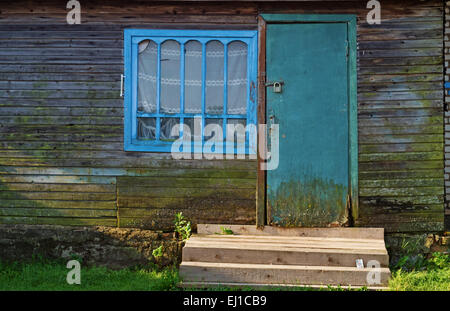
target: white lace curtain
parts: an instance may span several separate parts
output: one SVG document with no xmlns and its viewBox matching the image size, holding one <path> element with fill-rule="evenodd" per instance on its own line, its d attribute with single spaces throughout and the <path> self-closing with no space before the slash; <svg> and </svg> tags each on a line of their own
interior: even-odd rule
<svg viewBox="0 0 450 311">
<path fill-rule="evenodd" d="M 227 114 L 246 114 L 247 96 L 247 45 L 240 41 L 233 41 L 227 45 Z M 172 39 L 161 44 L 161 68 L 160 111 L 167 114 L 180 113 L 181 83 L 180 68 L 181 62 L 180 44 Z M 219 41 L 214 40 L 207 43 L 206 48 L 205 108 L 207 114 L 222 114 L 224 110 L 224 45 Z M 150 40 L 144 40 L 139 45 L 138 68 L 139 72 L 138 89 L 138 110 L 143 112 L 156 113 L 157 59 L 157 44 Z M 184 86 L 185 94 L 184 113 L 201 113 L 202 83 L 202 44 L 197 41 L 189 41 L 184 46 L 185 61 Z M 170 130 L 161 125 L 161 138 L 168 137 Z M 152 139 L 154 136 L 154 127 L 147 129 L 148 135 L 143 136 Z M 150 125 L 153 121 L 148 120 L 140 122 L 140 126 Z"/>
</svg>

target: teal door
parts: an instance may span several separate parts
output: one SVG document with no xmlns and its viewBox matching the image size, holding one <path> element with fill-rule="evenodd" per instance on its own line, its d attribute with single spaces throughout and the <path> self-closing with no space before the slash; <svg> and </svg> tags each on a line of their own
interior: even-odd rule
<svg viewBox="0 0 450 311">
<path fill-rule="evenodd" d="M 268 86 L 266 92 L 266 119 L 268 124 L 279 124 L 279 165 L 277 169 L 267 171 L 267 188 L 268 220 L 269 224 L 282 226 L 313 227 L 340 226 L 348 222 L 351 191 L 351 159 L 352 155 L 351 132 L 357 130 L 351 126 L 351 113 L 350 96 L 351 82 L 349 70 L 349 39 L 348 24 L 344 22 L 307 22 L 303 23 L 268 23 L 266 35 L 266 61 L 267 81 L 283 81 L 281 93 Z"/>
</svg>

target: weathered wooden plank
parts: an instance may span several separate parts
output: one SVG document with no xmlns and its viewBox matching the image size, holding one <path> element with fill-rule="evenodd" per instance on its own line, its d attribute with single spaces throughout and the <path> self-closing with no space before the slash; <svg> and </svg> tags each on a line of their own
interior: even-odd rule
<svg viewBox="0 0 450 311">
<path fill-rule="evenodd" d="M 50 189 L 49 191 L 39 192 L 7 191 L 0 191 L 0 200 L 52 200 L 75 201 L 112 201 L 116 200 L 116 193 L 101 193 L 89 192 L 85 193 L 75 192 L 57 192 Z"/>
<path fill-rule="evenodd" d="M 65 159 L 58 168 L 52 167 L 56 164 L 54 159 L 42 160 L 25 158 L 18 162 L 18 159 L 0 158 L 0 165 L 5 165 L 4 168 L 10 172 L 10 177 L 19 171 L 24 175 L 52 175 L 75 176 L 85 176 L 112 177 L 129 176 L 166 177 L 199 178 L 249 179 L 254 180 L 256 176 L 254 165 L 250 165 L 247 169 L 237 169 L 231 165 L 227 168 L 218 169 L 210 168 L 161 168 L 156 165 L 150 167 L 144 160 L 141 167 L 131 159 L 127 166 L 120 163 L 114 167 L 110 167 L 106 168 L 101 165 L 92 165 L 94 162 L 79 162 L 85 166 L 71 167 L 71 165 L 78 164 L 76 159 Z M 112 158 L 111 163 L 116 162 Z M 104 164 L 109 162 L 99 162 Z"/>
<path fill-rule="evenodd" d="M 256 184 L 254 179 L 220 178 L 191 178 L 169 177 L 168 178 L 162 177 L 127 177 L 118 177 L 117 185 L 120 193 L 122 187 L 129 187 L 133 188 L 138 187 L 143 187 L 151 189 L 156 187 L 160 188 L 164 187 L 171 188 L 202 188 L 203 190 L 208 188 L 221 189 L 255 189 Z M 152 190 L 148 190 L 150 193 Z"/>
<path fill-rule="evenodd" d="M 23 73 L 42 73 L 46 74 L 53 73 L 68 73 L 66 72 L 75 73 L 117 73 L 120 75 L 123 71 L 123 64 L 67 64 L 67 58 L 65 64 L 57 64 L 45 63 L 41 62 L 37 64 L 26 64 L 22 62 L 17 62 L 13 64 L 3 64 L 0 68 L 0 72 Z"/>
<path fill-rule="evenodd" d="M 362 188 L 381 188 L 414 187 L 443 187 L 443 182 L 442 178 L 416 178 L 414 179 L 399 179 L 377 180 L 360 180 L 359 185 Z"/>
<path fill-rule="evenodd" d="M 95 117 L 123 117 L 123 110 L 118 108 L 98 108 L 64 107 L 47 107 L 0 107 L 0 116 L 44 116 L 64 116 L 68 117 L 81 116 L 88 118 L 92 116 Z"/>
<path fill-rule="evenodd" d="M 28 208 L 63 208 L 86 209 L 93 209 L 116 210 L 116 201 L 75 201 L 53 200 L 30 200 L 26 199 L 20 200 L 18 199 L 14 200 L 4 199 L 0 199 L 0 207 L 9 208 L 21 208 L 19 207 Z"/>
<path fill-rule="evenodd" d="M 437 143 L 445 141 L 442 133 L 439 134 L 430 134 L 418 135 L 420 134 L 412 135 L 408 134 L 404 135 L 392 135 L 388 134 L 374 135 L 361 135 L 360 138 L 366 144 L 387 143 L 391 144 L 402 143 L 422 143 L 420 142 L 429 143 Z"/>
<path fill-rule="evenodd" d="M 66 135 L 71 134 L 103 134 L 107 133 L 111 134 L 115 133 L 119 134 L 123 134 L 123 126 L 121 125 L 114 126 L 108 125 L 79 125 L 68 123 L 70 124 L 30 124 L 24 123 L 26 124 L 4 125 L 0 127 L 0 132 L 5 134 L 10 133 L 15 133 L 19 135 L 19 133 L 26 134 L 30 134 L 47 133 L 48 135 L 55 134 L 62 134 Z"/>
<path fill-rule="evenodd" d="M 75 226 L 117 226 L 117 217 L 105 217 L 85 218 L 63 217 L 27 217 L 5 216 L 0 216 L 0 223 L 5 224 L 37 224 Z"/>
<path fill-rule="evenodd" d="M 377 101 L 384 100 L 413 100 L 434 99 L 438 99 L 442 98 L 444 94 L 443 90 L 439 91 L 410 91 L 388 92 L 360 92 L 358 95 L 358 100 L 366 101 L 373 100 Z"/>
<path fill-rule="evenodd" d="M 31 191 L 36 192 L 62 192 L 85 193 L 109 193 L 115 195 L 116 191 L 116 186 L 111 184 L 64 184 L 42 183 L 6 183 L 2 182 L 0 185 L 0 191 L 14 191 L 27 192 Z"/>
<path fill-rule="evenodd" d="M 379 57 L 406 57 L 427 56 L 425 57 L 434 56 L 438 56 L 442 55 L 442 48 L 416 48 L 412 49 L 398 49 L 392 50 L 388 49 L 384 50 L 380 49 L 362 50 L 359 51 L 359 57 L 363 58 L 368 57 L 368 58 Z"/>
<path fill-rule="evenodd" d="M 434 133 L 443 134 L 443 125 L 423 125 L 425 126 L 403 127 L 373 127 L 361 126 L 357 129 L 360 136 L 369 135 L 383 135 L 390 134 L 394 135 L 415 134 L 436 134 Z"/>
<path fill-rule="evenodd" d="M 420 101 L 414 100 L 410 101 L 409 99 L 405 101 L 385 101 L 375 102 L 377 101 L 359 102 L 358 104 L 358 108 L 360 111 L 373 110 L 377 109 L 378 110 L 406 109 L 434 108 L 438 108 L 443 109 L 443 104 L 442 100 L 418 100 Z"/>
<path fill-rule="evenodd" d="M 36 91 L 41 90 L 102 90 L 108 90 L 108 91 L 120 88 L 120 84 L 116 76 L 116 82 L 109 82 L 101 81 L 103 82 L 81 81 L 76 82 L 68 81 L 42 81 L 42 79 L 39 81 L 0 81 L 0 89 L 5 90 L 32 90 Z"/>
<path fill-rule="evenodd" d="M 124 209 L 168 209 L 172 210 L 177 209 L 189 209 L 210 210 L 215 208 L 216 206 L 225 209 L 234 210 L 242 208 L 248 208 L 250 209 L 255 207 L 255 200 L 254 198 L 250 200 L 246 199 L 232 198 L 228 197 L 218 201 L 216 198 L 203 197 L 199 198 L 189 197 L 180 197 L 178 198 L 156 198 L 148 199 L 143 203 L 134 204 L 137 202 L 127 201 L 118 201 L 118 207 L 119 213 Z"/>
<path fill-rule="evenodd" d="M 405 171 L 407 170 L 401 171 L 395 171 L 389 170 L 391 171 L 372 171 L 360 172 L 359 176 L 361 181 L 366 180 L 388 180 L 392 179 L 411 178 L 415 178 L 419 179 L 424 178 L 442 178 L 442 171 L 436 170 L 421 170 Z"/>
<path fill-rule="evenodd" d="M 384 227 L 386 232 L 441 232 L 444 228 L 444 224 L 443 219 L 445 215 L 441 212 L 437 213 L 430 212 L 432 213 L 421 214 L 413 213 L 407 214 L 403 213 L 396 215 L 388 214 L 384 215 L 368 216 L 362 217 L 356 222 L 357 226 Z"/>
<path fill-rule="evenodd" d="M 380 110 L 382 109 L 366 110 L 362 111 L 358 114 L 360 119 L 374 118 L 393 117 L 413 117 L 442 116 L 443 110 L 443 106 L 438 108 L 420 109 L 386 109 Z"/>
<path fill-rule="evenodd" d="M 416 29 L 413 31 L 407 29 L 399 30 L 394 30 L 384 29 L 368 32 L 364 34 L 364 39 L 368 41 L 381 40 L 395 40 L 418 39 L 443 38 L 442 28 L 427 29 L 426 27 L 421 29 Z M 358 37 L 361 38 L 361 35 Z"/>
<path fill-rule="evenodd" d="M 87 72 L 83 72 L 79 73 L 75 72 L 71 75 L 56 73 L 37 73 L 15 72 L 3 72 L 3 67 L 0 67 L 0 79 L 3 81 L 37 81 L 41 82 L 45 81 L 54 82 L 54 84 L 60 82 L 83 82 L 96 83 L 99 85 L 101 84 L 97 82 L 118 82 L 120 78 L 120 74 L 106 74 L 102 73 L 94 74 Z M 111 84 L 115 89 L 118 86 Z"/>
<path fill-rule="evenodd" d="M 369 92 L 373 91 L 380 92 L 385 92 L 408 91 L 414 91 L 425 90 L 429 91 L 436 90 L 442 90 L 443 86 L 442 78 L 440 82 L 419 82 L 397 83 L 390 83 L 392 82 L 385 83 L 381 83 L 359 84 L 357 89 L 361 92 Z"/>
<path fill-rule="evenodd" d="M 0 40 L 0 48 L 71 48 L 95 48 L 99 49 L 104 48 L 117 48 L 119 49 L 123 47 L 123 38 L 117 38 L 113 40 L 91 40 L 73 39 L 69 40 L 65 39 L 49 39 L 44 37 L 42 38 L 34 38 L 18 40 L 10 39 Z M 2 25 L 2 30 L 7 30 L 8 28 L 12 30 L 19 31 L 25 30 L 26 31 L 32 31 L 33 27 L 21 25 Z M 53 25 L 46 31 L 51 31 L 51 29 L 63 28 L 63 25 Z M 38 30 L 45 30 L 46 27 L 42 27 Z M 100 30 L 101 25 L 96 28 Z"/>
<path fill-rule="evenodd" d="M 442 150 L 434 152 L 425 152 L 419 153 L 421 152 L 403 153 L 400 152 L 396 153 L 384 153 L 360 154 L 359 159 L 360 163 L 365 162 L 376 162 L 393 161 L 397 161 L 401 160 L 406 161 L 420 161 L 439 160 L 443 160 L 444 156 Z"/>
<path fill-rule="evenodd" d="M 72 39 L 70 38 L 79 39 L 96 39 L 100 38 L 113 40 L 121 37 L 122 33 L 120 30 L 114 31 L 78 31 L 73 29 L 70 31 L 67 30 L 63 31 L 59 30 L 51 31 L 4 31 L 0 30 L 0 39 L 6 39 L 15 38 L 16 40 L 38 38 L 53 38 Z"/>
<path fill-rule="evenodd" d="M 99 49 L 93 48 L 47 48 L 42 47 L 37 49 L 35 48 L 0 48 L 0 59 L 5 56 L 37 56 L 41 57 L 54 56 L 66 56 L 69 60 L 72 56 L 79 57 L 83 57 L 88 56 L 93 57 L 116 58 L 122 58 L 121 48 L 103 48 Z M 2 33 L 0 30 L 0 37 L 2 37 Z M 119 36 L 120 32 L 115 35 Z"/>
<path fill-rule="evenodd" d="M 407 30 L 412 31 L 420 29 L 425 29 L 429 30 L 434 29 L 442 29 L 443 23 L 444 22 L 440 19 L 430 21 L 412 22 L 404 22 L 400 23 L 394 20 L 392 21 L 385 21 L 379 24 L 360 23 L 358 26 L 359 33 L 374 32 L 389 30 L 393 31 L 400 30 Z"/>
<path fill-rule="evenodd" d="M 441 143 L 408 143 L 406 144 L 400 143 L 398 144 L 359 144 L 359 150 L 360 154 L 384 153 L 403 152 L 430 152 L 437 151 L 442 152 L 443 144 Z"/>
<path fill-rule="evenodd" d="M 401 49 L 408 48 L 406 49 L 415 48 L 421 48 L 438 47 L 442 45 L 442 42 L 440 38 L 433 39 L 427 39 L 405 40 L 391 40 L 373 41 L 369 41 L 359 40 L 359 50 L 382 49 Z M 364 36 L 362 36 L 361 39 L 364 39 Z"/>
<path fill-rule="evenodd" d="M 123 108 L 123 99 L 56 99 L 25 98 L 0 98 L 0 107 L 40 107 L 38 106 L 46 107 L 66 107 L 64 108 L 72 107 L 93 108 Z M 32 126 L 34 125 L 22 124 L 17 124 L 17 126 Z M 74 125 L 68 124 L 65 126 L 72 126 Z"/>
<path fill-rule="evenodd" d="M 24 141 L 20 142 L 14 141 L 2 141 L 0 144 L 0 149 L 14 149 L 18 150 L 37 149 L 46 149 L 73 150 L 71 149 L 78 150 L 82 149 L 91 150 L 123 150 L 123 143 L 119 142 L 115 143 L 116 142 L 87 142 L 73 143 L 61 142 L 39 141 Z"/>
<path fill-rule="evenodd" d="M 428 57 L 400 57 L 378 58 L 359 58 L 358 63 L 360 68 L 369 67 L 374 67 L 389 66 L 393 67 L 408 66 L 433 65 L 442 65 L 444 59 L 442 55 L 438 56 Z M 431 68 L 425 67 L 420 67 L 416 69 L 419 71 L 418 74 L 424 74 L 420 72 L 420 68 L 429 70 Z M 364 74 L 364 70 L 359 73 Z M 388 70 L 390 68 L 384 68 Z M 397 71 L 400 69 L 396 69 Z M 405 73 L 408 74 L 408 72 Z"/>
<path fill-rule="evenodd" d="M 360 187 L 360 191 L 359 195 L 363 197 L 366 196 L 413 196 L 444 195 L 444 187 L 441 185 L 437 187 L 422 187 L 400 188 L 366 188 Z"/>
<path fill-rule="evenodd" d="M 81 158 L 74 158 L 56 159 L 52 157 L 46 158 L 31 158 L 22 154 L 22 157 L 18 158 L 0 157 L 0 165 L 26 167 L 58 167 L 62 168 L 61 173 L 66 168 L 74 166 L 88 168 L 104 168 L 103 172 L 112 172 L 114 168 L 116 173 L 114 176 L 170 176 L 206 178 L 256 178 L 256 166 L 250 163 L 230 164 L 221 165 L 217 169 L 212 165 L 201 165 L 203 164 L 194 165 L 190 168 L 188 162 L 185 165 L 179 164 L 174 167 L 166 166 L 164 162 L 148 159 L 133 160 L 133 158 L 124 159 L 116 158 L 99 159 Z M 89 156 L 89 151 L 84 155 Z M 161 162 L 161 168 L 157 165 Z M 93 170 L 99 172 L 103 170 Z M 6 154 L 15 154 L 9 152 Z"/>
<path fill-rule="evenodd" d="M 222 14 L 226 15 L 239 14 L 257 14 L 257 5 L 251 2 L 238 6 L 232 3 L 221 2 L 201 3 L 196 3 L 195 6 L 190 3 L 166 3 L 164 4 L 151 2 L 129 1 L 127 7 L 122 7 L 121 1 L 109 1 L 106 3 L 101 3 L 97 1 L 92 1 L 87 4 L 83 8 L 87 14 L 95 14 L 106 13 L 123 12 L 123 14 L 127 14 L 140 13 L 145 10 L 154 14 L 175 14 L 179 15 L 194 14 L 203 14 L 207 15 L 214 14 Z M 58 13 L 66 15 L 68 10 L 58 2 L 45 0 L 41 6 L 34 8 L 27 7 L 16 2 L 11 3 L 1 12 L 4 14 L 20 13 L 39 14 L 51 14 Z"/>
<path fill-rule="evenodd" d="M 415 117 L 393 117 L 371 118 L 361 118 L 358 120 L 361 126 L 382 126 L 387 127 L 396 126 L 394 127 L 403 126 L 410 126 L 413 124 L 418 126 L 443 124 L 443 116 L 434 116 L 422 117 L 419 116 Z"/>
<path fill-rule="evenodd" d="M 383 66 L 373 65 L 375 66 L 360 67 L 358 73 L 361 75 L 375 75 L 396 74 L 400 74 L 404 75 L 411 74 L 435 74 L 442 73 L 443 69 L 442 65 L 422 65 L 412 66 L 408 65 L 402 66 Z"/>
<path fill-rule="evenodd" d="M 431 196 L 408 196 L 410 197 L 402 196 L 367 196 L 369 197 L 360 196 L 361 200 L 360 202 L 361 206 L 365 206 L 368 212 L 379 206 L 412 206 L 417 205 L 421 206 L 428 205 L 434 205 L 443 206 L 444 199 L 442 195 L 438 196 L 433 195 Z"/>
<path fill-rule="evenodd" d="M 123 141 L 123 133 L 117 134 L 109 134 L 92 132 L 90 133 L 82 133 L 66 134 L 62 133 L 42 134 L 10 133 L 4 134 L 0 132 L 0 140 L 7 141 L 41 141 L 64 142 L 118 142 Z"/>
<path fill-rule="evenodd" d="M 81 90 L 75 91 L 71 90 L 69 91 L 59 92 L 55 90 L 0 90 L 0 97 L 17 99 L 18 98 L 23 98 L 52 99 L 89 99 L 118 99 L 120 95 L 119 93 L 119 89 L 115 90 Z"/>
<path fill-rule="evenodd" d="M 401 170 L 431 169 L 429 170 L 438 169 L 444 169 L 443 161 L 439 160 L 431 160 L 429 161 L 397 161 L 375 162 L 363 162 L 359 164 L 359 169 L 362 171 L 366 171 Z"/>
<path fill-rule="evenodd" d="M 151 205 L 151 199 L 166 198 L 209 198 L 219 200 L 230 198 L 245 200 L 255 200 L 256 189 L 218 189 L 210 188 L 206 189 L 196 188 L 158 188 L 138 187 L 128 188 L 117 186 L 117 200 L 119 206 L 138 207 Z"/>
<path fill-rule="evenodd" d="M 75 209 L 58 209 L 36 208 L 0 208 L 0 219 L 5 216 L 32 217 L 79 217 L 83 218 L 96 217 L 116 217 L 116 211 L 112 210 L 97 210 Z"/>
<path fill-rule="evenodd" d="M 57 183 L 82 184 L 86 183 L 91 184 L 116 184 L 116 177 L 104 176 L 68 176 L 34 175 L 0 175 L 0 182 L 5 183 Z"/>
<path fill-rule="evenodd" d="M 82 56 L 70 57 L 70 59 L 66 56 L 44 56 L 40 57 L 32 56 L 0 56 L 0 63 L 9 63 L 11 64 L 19 62 L 25 64 L 42 64 L 42 62 L 50 64 L 63 64 L 69 62 L 72 64 L 119 64 L 117 65 L 123 64 L 123 57 L 111 57 L 103 58 L 99 56 L 95 57 L 91 56 Z"/>
<path fill-rule="evenodd" d="M 190 220 L 194 229 L 197 223 L 220 223 L 229 222 L 231 218 L 235 224 L 255 224 L 255 207 L 253 203 L 253 206 L 240 209 L 236 211 L 228 209 L 214 209 L 214 208 L 202 210 L 192 209 L 184 209 L 180 207 L 177 209 L 159 209 L 161 210 L 150 209 L 145 211 L 145 215 L 135 216 L 131 217 L 119 216 L 119 227 L 134 227 L 158 230 L 173 230 L 173 221 L 175 213 L 182 212 L 185 217 Z M 119 212 L 122 211 L 128 212 L 131 210 L 120 209 Z"/>
<path fill-rule="evenodd" d="M 185 27 L 185 24 L 192 24 L 194 27 L 200 24 L 208 24 L 212 25 L 219 24 L 233 24 L 238 25 L 245 24 L 256 25 L 256 15 L 250 14 L 225 15 L 223 14 L 197 15 L 157 14 L 139 12 L 131 15 L 126 15 L 123 13 L 113 13 L 112 12 L 95 15 L 85 15 L 83 19 L 84 23 L 90 23 L 95 21 L 103 24 L 107 21 L 117 24 L 122 24 L 126 23 L 139 24 L 143 23 L 147 24 L 178 24 Z M 69 36 L 79 38 L 81 37 L 90 39 L 107 34 L 110 35 L 108 31 L 102 31 L 101 34 L 86 34 L 83 36 L 82 31 L 72 31 L 68 35 L 60 31 L 51 31 L 57 33 L 50 36 L 52 38 L 63 38 Z M 43 22 L 38 14 L 9 14 L 8 19 L 22 20 L 26 19 L 30 23 L 39 21 Z M 30 38 L 32 32 L 40 32 L 38 31 L 31 31 L 24 34 L 20 34 L 21 32 L 12 31 L 3 35 L 6 38 L 17 35 L 17 38 Z M 45 14 L 44 17 L 50 22 L 57 20 L 64 20 L 68 12 L 64 14 Z M 82 35 L 75 35 L 77 32 Z M 1 31 L 0 32 L 0 38 L 2 38 Z"/>
</svg>

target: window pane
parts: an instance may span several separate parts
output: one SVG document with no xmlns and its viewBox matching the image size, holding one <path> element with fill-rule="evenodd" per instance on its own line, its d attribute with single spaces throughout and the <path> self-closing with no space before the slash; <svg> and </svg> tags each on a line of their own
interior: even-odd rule
<svg viewBox="0 0 450 311">
<path fill-rule="evenodd" d="M 205 135 L 204 137 L 205 141 L 208 140 L 214 136 L 217 138 L 219 137 L 223 137 L 223 119 L 206 119 L 205 122 Z M 206 128 L 208 125 L 212 125 L 210 127 L 214 132 L 211 133 L 211 135 L 206 135 Z M 220 133 L 215 132 L 215 130 L 218 130 Z"/>
<path fill-rule="evenodd" d="M 223 81 L 224 75 L 224 48 L 222 43 L 218 41 L 209 41 L 206 46 L 206 90 L 205 99 L 206 113 L 211 114 L 223 114 L 224 83 Z"/>
<path fill-rule="evenodd" d="M 171 134 L 172 128 L 176 125 L 180 123 L 180 120 L 177 118 L 161 118 L 160 131 L 160 140 L 173 140 L 177 139 L 180 135 L 176 135 L 172 136 Z"/>
<path fill-rule="evenodd" d="M 180 44 L 173 40 L 168 40 L 161 44 L 161 89 L 160 104 L 161 102 L 160 111 L 162 113 L 180 113 Z"/>
<path fill-rule="evenodd" d="M 147 140 L 155 140 L 156 126 L 156 119 L 154 118 L 138 118 L 137 129 L 137 135 L 138 139 Z"/>
<path fill-rule="evenodd" d="M 228 119 L 227 124 L 227 126 L 226 141 L 231 143 L 231 138 L 232 140 L 234 136 L 234 145 L 244 149 L 245 145 L 245 141 L 246 131 L 245 133 L 246 120 L 244 119 Z"/>
<path fill-rule="evenodd" d="M 202 90 L 201 86 L 202 80 L 202 45 L 197 41 L 190 41 L 185 44 L 185 113 L 201 113 L 201 102 Z"/>
<path fill-rule="evenodd" d="M 228 89 L 227 114 L 246 114 L 247 98 L 247 45 L 240 41 L 233 41 L 228 46 L 228 76 L 227 87 Z"/>
<path fill-rule="evenodd" d="M 191 141 L 194 141 L 194 135 L 196 141 L 201 142 L 201 119 L 196 118 L 197 126 L 197 130 L 194 126 L 194 118 L 185 118 L 184 121 L 185 126 L 186 126 L 189 128 L 191 136 Z"/>
<path fill-rule="evenodd" d="M 156 100 L 157 54 L 157 46 L 155 42 L 148 40 L 141 41 L 138 46 L 138 70 L 139 74 L 138 85 L 138 110 L 143 112 L 152 113 L 156 112 Z"/>
</svg>

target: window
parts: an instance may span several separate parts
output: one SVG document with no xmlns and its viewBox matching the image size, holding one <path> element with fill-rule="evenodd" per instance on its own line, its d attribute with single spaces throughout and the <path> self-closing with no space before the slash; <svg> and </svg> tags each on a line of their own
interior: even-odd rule
<svg viewBox="0 0 450 311">
<path fill-rule="evenodd" d="M 256 85 L 257 63 L 257 31 L 186 30 L 159 30 L 127 29 L 124 34 L 125 78 L 125 108 L 124 123 L 125 151 L 171 152 L 173 142 L 187 137 L 186 125 L 191 132 L 192 152 L 200 145 L 202 149 L 212 136 L 212 131 L 205 131 L 211 123 L 219 126 L 222 132 L 219 136 L 223 139 L 223 153 L 228 152 L 231 143 L 236 154 L 251 153 L 253 143 L 247 131 L 244 138 L 245 144 L 238 145 L 239 137 L 227 131 L 227 125 L 241 126 L 256 125 Z M 179 132 L 172 129 L 179 123 Z"/>
</svg>

